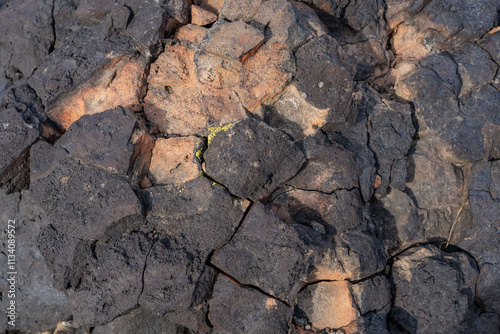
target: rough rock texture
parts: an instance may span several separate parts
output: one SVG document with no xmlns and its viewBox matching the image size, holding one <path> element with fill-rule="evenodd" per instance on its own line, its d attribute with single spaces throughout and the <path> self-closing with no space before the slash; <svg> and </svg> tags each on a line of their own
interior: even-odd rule
<svg viewBox="0 0 500 334">
<path fill-rule="evenodd" d="M 0 0 L 0 211 L 2 234 L 0 257 L 0 298 L 4 313 L 11 299 L 6 278 L 14 239 L 7 222 L 16 218 L 16 299 L 18 315 L 15 328 L 2 316 L 0 331 L 11 334 L 36 333 L 307 334 L 500 333 L 500 110 L 500 33 L 498 0 L 90 0 Z"/>
<path fill-rule="evenodd" d="M 293 177 L 302 166 L 305 157 L 302 153 L 286 135 L 261 122 L 248 118 L 216 133 L 209 144 L 208 148 L 204 155 L 206 173 L 219 182 L 225 185 L 231 193 L 241 198 L 258 198 L 273 191 L 275 187 Z"/>
<path fill-rule="evenodd" d="M 436 246 L 426 246 L 415 248 L 396 258 L 392 271 L 392 279 L 394 283 L 396 296 L 391 316 L 402 328 L 409 332 L 422 333 L 433 331 L 440 332 L 447 332 L 466 333 L 470 332 L 469 325 L 469 318 L 475 294 L 475 282 L 477 278 L 478 271 L 473 260 L 464 253 L 458 253 L 442 254 Z"/>
</svg>

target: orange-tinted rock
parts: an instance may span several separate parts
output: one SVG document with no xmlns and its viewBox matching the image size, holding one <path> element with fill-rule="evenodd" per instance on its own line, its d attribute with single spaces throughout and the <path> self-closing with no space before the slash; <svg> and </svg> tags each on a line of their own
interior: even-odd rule
<svg viewBox="0 0 500 334">
<path fill-rule="evenodd" d="M 318 329 L 333 328 L 340 328 L 348 325 L 357 318 L 358 313 L 354 305 L 352 296 L 349 289 L 349 283 L 346 281 L 336 281 L 332 282 L 323 282 L 308 286 L 299 296 L 298 307 L 305 312 L 313 327 Z"/>
<path fill-rule="evenodd" d="M 208 135 L 208 128 L 222 124 L 233 123 L 246 117 L 246 113 L 237 96 L 230 87 L 234 84 L 234 80 L 225 71 L 220 63 L 221 59 L 217 57 L 212 57 L 214 61 L 208 60 L 208 64 L 203 62 L 204 54 L 195 55 L 195 51 L 184 46 L 176 45 L 166 50 L 151 67 L 151 73 L 148 79 L 149 83 L 148 95 L 145 99 L 146 104 L 145 112 L 149 119 L 158 126 L 161 131 L 166 133 L 188 135 L 195 134 Z M 216 78 L 220 78 L 222 74 L 225 85 L 217 84 Z M 196 69 L 195 59 L 201 59 L 198 63 L 201 67 Z"/>
<path fill-rule="evenodd" d="M 257 46 L 264 40 L 264 36 L 262 32 L 255 28 L 241 21 L 236 22 L 221 24 L 211 29 L 204 48 L 205 51 L 224 57 L 236 60 Z"/>
<path fill-rule="evenodd" d="M 281 93 L 291 79 L 295 68 L 295 62 L 290 51 L 283 45 L 266 43 L 245 63 L 240 73 L 238 88 L 235 89 L 243 104 L 248 110 L 253 111 L 262 103 L 272 103 L 274 98 Z"/>
<path fill-rule="evenodd" d="M 198 3 L 200 6 L 216 14 L 219 14 L 223 6 L 224 2 L 224 0 L 199 0 Z"/>
<path fill-rule="evenodd" d="M 197 43 L 201 42 L 201 41 L 208 31 L 208 29 L 197 25 L 192 24 L 188 24 L 188 25 L 183 26 L 176 31 L 175 38 L 188 41 L 192 43 Z"/>
<path fill-rule="evenodd" d="M 192 23 L 199 26 L 204 26 L 214 22 L 217 20 L 217 15 L 216 15 L 210 11 L 196 5 L 192 5 L 191 8 L 191 23 Z"/>
<path fill-rule="evenodd" d="M 89 81 L 84 83 L 68 93 L 60 97 L 48 113 L 49 118 L 53 121 L 61 128 L 65 130 L 74 122 L 84 115 L 89 115 L 101 112 L 121 106 L 128 107 L 138 103 L 138 95 L 146 63 L 144 58 L 128 54 L 113 58 L 110 62 L 95 74 Z"/>
<path fill-rule="evenodd" d="M 155 185 L 162 184 L 180 184 L 196 178 L 200 176 L 199 162 L 197 161 L 196 152 L 203 144 L 200 138 L 193 137 L 177 137 L 165 139 L 161 138 L 157 139 L 152 154 L 151 163 L 149 172 L 152 180 Z"/>
</svg>

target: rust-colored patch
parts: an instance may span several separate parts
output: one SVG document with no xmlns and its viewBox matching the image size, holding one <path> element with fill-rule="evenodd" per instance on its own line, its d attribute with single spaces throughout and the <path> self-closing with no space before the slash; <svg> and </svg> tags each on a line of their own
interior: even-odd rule
<svg viewBox="0 0 500 334">
<path fill-rule="evenodd" d="M 274 298 L 270 298 L 268 297 L 266 301 L 266 305 L 265 306 L 266 310 L 271 310 L 269 309 L 277 308 L 277 303 L 275 299 Z"/>
<path fill-rule="evenodd" d="M 375 176 L 375 180 L 373 186 L 374 189 L 376 189 L 380 186 L 381 182 L 381 176 L 377 174 Z"/>
</svg>

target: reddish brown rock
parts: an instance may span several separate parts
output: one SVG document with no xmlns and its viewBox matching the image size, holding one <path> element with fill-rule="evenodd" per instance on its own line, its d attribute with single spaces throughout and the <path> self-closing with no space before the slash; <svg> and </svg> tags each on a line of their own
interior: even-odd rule
<svg viewBox="0 0 500 334">
<path fill-rule="evenodd" d="M 236 60 L 257 46 L 264 40 L 264 35 L 257 29 L 241 21 L 229 23 L 222 23 L 212 28 L 205 42 L 204 50 L 210 53 L 216 54 L 220 56 Z"/>
<path fill-rule="evenodd" d="M 138 103 L 138 95 L 146 63 L 144 58 L 131 55 L 124 55 L 113 58 L 104 68 L 100 70 L 88 81 L 60 97 L 48 113 L 49 118 L 64 130 L 83 115 L 89 115 L 97 113 L 120 106 L 129 107 Z"/>
<path fill-rule="evenodd" d="M 208 31 L 208 29 L 203 27 L 198 26 L 193 24 L 189 24 L 184 26 L 183 26 L 177 30 L 175 34 L 175 38 L 188 41 L 192 43 L 200 43 Z"/>
<path fill-rule="evenodd" d="M 313 327 L 320 329 L 330 328 L 335 329 L 347 326 L 357 318 L 359 314 L 355 307 L 351 293 L 349 289 L 350 284 L 346 281 L 335 281 L 333 282 L 322 282 L 308 286 L 300 295 L 298 302 L 298 306 L 307 316 Z"/>
<path fill-rule="evenodd" d="M 224 2 L 224 0 L 198 0 L 197 3 L 200 6 L 216 14 L 219 14 L 223 6 Z"/>
<path fill-rule="evenodd" d="M 204 26 L 214 22 L 217 20 L 217 15 L 216 15 L 210 11 L 196 5 L 192 5 L 191 8 L 191 23 L 200 26 Z"/>
<path fill-rule="evenodd" d="M 165 139 L 161 138 L 157 139 L 152 154 L 151 163 L 149 171 L 153 184 L 157 185 L 162 184 L 180 184 L 199 177 L 201 171 L 198 158 L 195 153 L 202 147 L 203 143 L 201 139 L 192 136 L 190 137 L 177 137 Z"/>
</svg>

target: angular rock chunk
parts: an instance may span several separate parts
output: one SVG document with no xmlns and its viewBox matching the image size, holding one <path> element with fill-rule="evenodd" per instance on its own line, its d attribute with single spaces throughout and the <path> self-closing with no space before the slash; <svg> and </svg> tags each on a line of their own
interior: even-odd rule
<svg viewBox="0 0 500 334">
<path fill-rule="evenodd" d="M 288 184 L 299 189 L 308 190 L 314 190 L 326 193 L 331 193 L 340 189 L 352 189 L 358 187 L 358 180 L 359 172 L 356 166 L 354 156 L 351 152 L 346 150 L 339 144 L 331 141 L 321 134 L 308 137 L 302 142 L 303 149 L 307 160 L 307 164 Z"/>
<path fill-rule="evenodd" d="M 393 45 L 397 55 L 419 58 L 426 56 L 434 49 L 446 50 L 460 43 L 477 40 L 490 30 L 494 25 L 498 5 L 494 0 L 464 1 L 458 3 L 448 0 L 443 0 L 426 2 L 422 1 L 413 2 L 407 1 L 402 2 L 392 0 L 387 2 L 389 27 L 396 30 L 393 39 Z M 446 10 L 446 8 L 453 8 L 453 10 Z M 404 20 L 402 24 L 397 24 Z"/>
<path fill-rule="evenodd" d="M 25 122 L 40 130 L 40 125 L 47 120 L 47 117 L 40 99 L 36 94 L 36 93 L 29 85 L 25 84 L 24 85 L 13 87 L 6 92 L 1 101 L 0 106 L 0 110 L 3 109 L 7 110 L 13 108 L 18 112 L 22 114 Z"/>
<path fill-rule="evenodd" d="M 312 9 L 305 5 L 300 3 L 283 0 L 272 0 L 263 2 L 253 17 L 251 24 L 265 33 L 266 40 L 270 43 L 286 45 L 290 50 L 294 50 L 299 46 L 305 43 L 308 40 L 326 34 L 327 32 L 316 13 Z"/>
<path fill-rule="evenodd" d="M 246 113 L 237 95 L 231 88 L 235 83 L 236 75 L 229 63 L 216 56 L 208 56 L 204 53 L 198 54 L 192 49 L 180 45 L 176 45 L 166 49 L 159 57 L 155 63 L 151 65 L 151 73 L 148 79 L 148 93 L 145 99 L 145 115 L 163 132 L 173 134 L 191 135 L 195 134 L 208 135 L 210 127 L 238 121 L 246 117 Z M 218 85 L 217 76 L 221 76 L 224 84 Z"/>
<path fill-rule="evenodd" d="M 53 2 L 45 0 L 36 2 L 26 1 L 17 1 L 6 8 L 0 11 L 0 43 L 2 47 L 0 50 L 0 67 L 8 68 L 12 78 L 17 71 L 21 77 L 28 78 L 41 63 L 46 56 L 52 51 L 54 40 L 54 36 L 51 25 L 52 21 L 52 12 Z"/>
<path fill-rule="evenodd" d="M 119 238 L 97 243 L 88 248 L 88 254 L 77 254 L 81 257 L 87 257 L 88 264 L 82 273 L 79 285 L 68 290 L 69 301 L 74 317 L 73 324 L 77 327 L 93 324 L 104 324 L 112 320 L 119 315 L 131 309 L 137 304 L 142 286 L 142 277 L 147 255 L 151 247 L 151 243 L 143 233 L 133 233 Z"/>
<path fill-rule="evenodd" d="M 159 240 L 154 246 L 148 259 L 144 276 L 145 288 L 140 300 L 141 305 L 159 314 L 168 311 L 176 311 L 183 310 L 201 303 L 209 292 L 215 277 L 215 272 L 205 264 L 211 252 L 226 243 L 234 233 L 242 218 L 248 202 L 233 199 L 226 190 L 217 185 L 213 185 L 207 178 L 198 178 L 178 187 L 171 186 L 153 187 L 146 191 L 145 199 L 148 204 L 148 210 L 147 220 L 153 223 L 161 234 Z"/>
<path fill-rule="evenodd" d="M 469 318 L 475 294 L 475 281 L 479 273 L 472 260 L 465 253 L 443 253 L 434 245 L 415 247 L 405 252 L 396 258 L 392 270 L 392 278 L 395 290 L 395 298 L 391 316 L 400 326 L 409 332 L 444 332 L 467 333 L 469 326 Z"/>
<path fill-rule="evenodd" d="M 304 162 L 304 156 L 288 137 L 283 133 L 270 127 L 264 123 L 251 118 L 249 118 L 235 124 L 224 130 L 217 133 L 204 154 L 206 173 L 225 186 L 231 193 L 241 198 L 259 198 L 267 193 L 296 174 Z"/>
<path fill-rule="evenodd" d="M 438 54 L 423 59 L 421 68 L 412 72 L 396 84 L 396 93 L 402 97 L 414 102 L 416 115 L 419 123 L 419 132 L 420 138 L 431 141 L 442 157 L 451 162 L 456 163 L 473 162 L 487 159 L 499 146 L 498 135 L 500 120 L 495 106 L 500 102 L 500 92 L 491 85 L 485 85 L 458 99 L 461 85 L 460 79 L 457 74 L 459 70 L 454 61 L 444 54 Z"/>
<path fill-rule="evenodd" d="M 166 139 L 160 138 L 156 140 L 155 146 L 152 152 L 151 163 L 149 171 L 153 183 L 157 185 L 162 184 L 181 184 L 196 178 L 200 176 L 200 162 L 197 156 L 197 152 L 203 148 L 203 141 L 197 137 L 191 136 L 189 137 L 175 137 Z"/>
<path fill-rule="evenodd" d="M 500 31 L 490 31 L 488 34 L 483 37 L 479 43 L 488 53 L 494 61 L 498 64 L 500 64 Z"/>
<path fill-rule="evenodd" d="M 69 91 L 86 82 L 93 76 L 108 83 L 113 76 L 114 71 L 106 71 L 106 65 L 114 66 L 112 59 L 116 62 L 136 45 L 131 37 L 120 35 L 104 40 L 91 29 L 82 28 L 73 32 L 70 38 L 47 57 L 28 80 L 30 85 L 41 99 L 47 111 L 49 111 L 60 95 Z M 126 80 L 122 84 L 124 89 L 132 84 Z M 106 100 L 111 102 L 105 95 L 100 96 Z M 99 77 L 99 71 L 102 67 L 104 70 Z M 126 96 L 131 96 L 128 90 Z M 115 97 L 120 95 L 115 91 Z M 77 106 L 78 111 L 83 106 Z M 103 111 L 111 107 L 98 110 Z M 113 88 L 117 89 L 116 83 Z M 60 108 L 64 108 L 63 104 Z"/>
<path fill-rule="evenodd" d="M 270 295 L 293 303 L 303 283 L 321 280 L 339 280 L 349 278 L 357 279 L 368 276 L 382 269 L 385 265 L 385 259 L 382 248 L 372 237 L 362 231 L 347 232 L 340 235 L 333 241 L 315 230 L 302 225 L 284 222 L 275 214 L 259 203 L 255 203 L 246 217 L 240 230 L 233 238 L 230 243 L 216 251 L 211 260 L 214 265 L 241 283 L 256 286 Z M 368 248 L 370 256 L 365 253 Z"/>
<path fill-rule="evenodd" d="M 200 43 L 203 39 L 206 34 L 207 34 L 208 30 L 207 28 L 198 26 L 193 24 L 190 24 L 183 26 L 176 31 L 175 38 L 188 41 L 192 43 Z"/>
<path fill-rule="evenodd" d="M 0 218 L 4 223 L 5 232 L 7 229 L 8 220 L 15 220 L 16 242 L 16 269 L 18 273 L 16 280 L 16 327 L 35 332 L 49 331 L 54 328 L 61 319 L 66 319 L 71 315 L 66 294 L 54 288 L 54 278 L 36 245 L 36 239 L 40 229 L 50 223 L 43 210 L 34 203 L 28 192 L 16 193 L 7 195 L 0 191 Z M 8 270 L 2 270 L 0 287 L 0 291 L 5 298 L 9 295 Z M 1 260 L 7 269 L 8 242 L 8 238 L 4 237 L 1 244 L 6 253 L 1 255 Z"/>
<path fill-rule="evenodd" d="M 73 156 L 81 160 L 85 164 L 98 166 L 115 173 L 126 174 L 129 168 L 131 158 L 133 150 L 133 145 L 129 142 L 136 123 L 136 119 L 129 110 L 119 107 L 115 109 L 92 115 L 85 115 L 71 125 L 66 132 L 57 143 L 56 146 L 64 149 Z"/>
<path fill-rule="evenodd" d="M 358 228 L 363 225 L 363 205 L 358 191 L 355 189 L 351 191 L 345 190 L 339 190 L 331 194 L 326 194 L 319 192 L 313 191 L 293 190 L 284 192 L 273 199 L 272 206 L 273 210 L 284 220 L 290 222 L 295 222 L 310 226 L 323 234 L 334 235 L 342 233 L 350 229 Z"/>
<path fill-rule="evenodd" d="M 243 0 L 245 1 L 237 0 L 225 0 L 221 10 L 221 16 L 226 19 L 230 21 L 239 21 L 239 20 L 247 22 L 251 21 L 252 17 L 256 14 L 260 6 L 261 6 L 262 0 Z"/>
<path fill-rule="evenodd" d="M 410 105 L 387 99 L 379 96 L 376 91 L 366 85 L 363 90 L 365 95 L 360 105 L 359 109 L 367 114 L 368 119 L 369 147 L 374 153 L 378 163 L 377 173 L 381 178 L 381 184 L 375 189 L 375 194 L 379 196 L 384 196 L 388 191 L 389 187 L 403 191 L 405 188 L 405 184 L 407 176 L 406 166 L 407 160 L 406 156 L 411 146 L 415 129 L 412 123 Z"/>
<path fill-rule="evenodd" d="M 52 106 L 48 113 L 49 118 L 65 130 L 74 122 L 84 115 L 91 115 L 109 109 L 117 108 L 119 106 L 128 107 L 138 104 L 138 96 L 142 78 L 146 64 L 146 59 L 132 55 L 124 55 L 113 58 L 106 66 L 102 68 L 87 81 L 62 97 Z"/>
<path fill-rule="evenodd" d="M 21 114 L 12 108 L 0 113 L 0 175 L 4 174 L 12 163 L 23 154 L 22 153 L 32 145 L 38 137 L 38 131 L 32 126 L 25 123 Z"/>
<path fill-rule="evenodd" d="M 463 182 L 455 170 L 453 165 L 436 157 L 434 151 L 424 142 L 419 142 L 414 153 L 409 158 L 412 165 L 411 178 L 407 185 L 412 191 L 419 207 L 430 209 L 447 207 L 461 203 Z M 433 170 L 433 174 L 428 172 Z"/>
<path fill-rule="evenodd" d="M 300 289 L 302 282 L 307 280 L 308 269 L 315 249 L 314 245 L 307 246 L 300 236 L 301 229 L 293 225 L 287 225 L 276 216 L 266 210 L 262 204 L 255 203 L 243 223 L 242 227 L 229 244 L 216 251 L 211 260 L 216 267 L 233 277 L 242 284 L 246 284 L 258 287 L 269 294 L 292 303 Z"/>
<path fill-rule="evenodd" d="M 96 326 L 92 332 L 96 334 L 121 333 L 125 334 L 142 333 L 156 333 L 161 327 L 162 334 L 177 334 L 184 329 L 182 327 L 175 324 L 166 316 L 162 316 L 156 315 L 142 308 L 137 308 L 131 312 L 118 318 L 107 324 L 100 326 Z"/>
<path fill-rule="evenodd" d="M 241 21 L 236 22 L 228 23 L 222 23 L 211 29 L 204 42 L 205 45 L 204 50 L 207 52 L 231 59 L 237 60 L 265 40 L 263 34 L 257 29 Z"/>
<path fill-rule="evenodd" d="M 480 274 L 477 283 L 477 297 L 487 308 L 497 313 L 500 309 L 500 297 L 499 293 L 500 289 L 500 251 L 498 247 L 500 240 L 500 198 L 499 194 L 500 186 L 500 163 L 496 161 L 476 164 L 473 169 L 473 177 L 471 187 L 469 193 L 472 221 L 468 231 L 461 241 L 457 242 L 459 246 L 470 253 L 477 259 L 480 270 Z"/>
<path fill-rule="evenodd" d="M 314 327 L 321 330 L 328 328 L 335 329 L 347 326 L 356 319 L 359 315 L 354 303 L 353 298 L 349 289 L 350 284 L 346 281 L 336 281 L 332 282 L 322 282 L 307 286 L 301 293 L 298 299 L 298 308 L 305 313 L 308 320 Z"/>
<path fill-rule="evenodd" d="M 73 260 L 73 254 L 78 240 L 98 239 L 109 227 L 118 222 L 136 219 L 141 217 L 141 204 L 125 179 L 120 177 L 109 174 L 99 169 L 93 168 L 80 164 L 65 151 L 44 142 L 39 142 L 31 148 L 31 173 L 30 192 L 40 206 L 46 211 L 51 224 L 43 228 L 37 240 L 39 247 L 55 277 L 58 288 L 64 289 L 69 279 L 68 268 Z M 65 258 L 60 256 L 61 252 L 66 254 Z"/>
<path fill-rule="evenodd" d="M 324 129 L 328 131 L 340 131 L 352 125 L 356 118 L 357 111 L 353 104 L 353 89 L 354 87 L 353 76 L 346 68 L 341 65 L 338 58 L 336 41 L 332 38 L 328 36 L 324 36 L 315 38 L 304 45 L 295 53 L 297 60 L 297 73 L 296 78 L 293 84 L 302 97 L 313 107 L 320 111 L 315 117 L 323 120 L 319 124 Z M 324 110 L 327 109 L 326 116 Z"/>
<path fill-rule="evenodd" d="M 200 26 L 204 26 L 214 22 L 217 20 L 217 15 L 201 7 L 196 5 L 192 5 L 191 8 L 191 22 L 196 25 Z"/>
<path fill-rule="evenodd" d="M 208 316 L 211 323 L 217 333 L 247 333 L 251 334 L 264 333 L 288 333 L 292 314 L 292 310 L 280 301 L 269 297 L 252 288 L 248 287 L 239 286 L 228 278 L 221 275 L 219 275 L 215 284 L 212 297 L 209 301 L 210 309 Z"/>
</svg>

